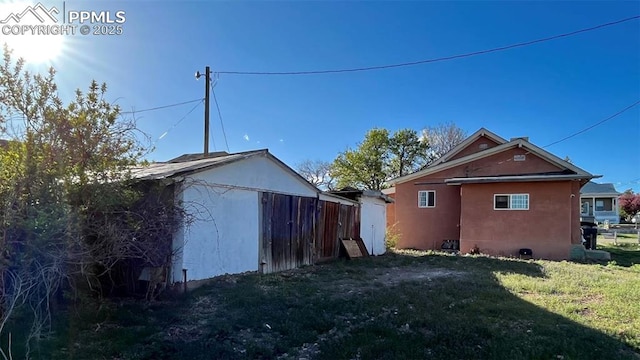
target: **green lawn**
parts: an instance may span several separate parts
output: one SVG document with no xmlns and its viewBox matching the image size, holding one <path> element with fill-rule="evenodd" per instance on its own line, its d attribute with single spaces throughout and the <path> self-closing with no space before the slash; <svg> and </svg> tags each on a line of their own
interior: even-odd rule
<svg viewBox="0 0 640 360">
<path fill-rule="evenodd" d="M 182 298 L 146 305 L 129 303 L 103 305 L 97 316 L 80 318 L 71 314 L 59 317 L 61 326 L 51 339 L 42 343 L 38 355 L 45 359 L 297 359 L 640 359 L 640 246 L 607 246 L 612 250 L 614 264 L 580 264 L 567 262 L 529 261 L 444 255 L 439 253 L 399 252 L 375 258 L 335 262 L 294 271 L 263 276 L 251 275 L 222 277 Z"/>
</svg>

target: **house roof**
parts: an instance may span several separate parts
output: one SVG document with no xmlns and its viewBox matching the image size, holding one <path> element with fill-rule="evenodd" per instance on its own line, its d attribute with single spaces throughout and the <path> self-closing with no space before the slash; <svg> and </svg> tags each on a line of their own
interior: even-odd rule
<svg viewBox="0 0 640 360">
<path fill-rule="evenodd" d="M 440 158 L 430 165 L 431 166 L 446 162 L 451 158 L 463 150 L 472 143 L 483 136 L 488 138 L 495 142 L 499 145 L 503 144 L 507 142 L 507 140 L 484 128 L 480 128 L 480 129 L 471 135 Z"/>
<path fill-rule="evenodd" d="M 618 196 L 622 194 L 617 191 L 612 183 L 603 183 L 601 184 L 590 181 L 582 187 L 581 191 L 581 195 L 598 195 L 603 196 L 601 195 Z"/>
<path fill-rule="evenodd" d="M 269 153 L 267 149 L 260 149 L 251 151 L 228 154 L 221 152 L 209 154 L 207 158 L 203 158 L 202 154 L 186 154 L 166 162 L 152 163 L 146 166 L 134 167 L 130 169 L 133 178 L 139 180 L 159 180 L 172 178 L 187 175 L 220 167 L 239 161 L 258 156 L 267 157 L 307 186 L 317 192 L 319 192 L 319 190 L 298 173 L 276 157 Z M 186 160 L 184 159 L 195 159 L 197 160 Z"/>
<path fill-rule="evenodd" d="M 533 175 L 522 175 L 477 177 L 461 178 L 456 178 L 446 179 L 445 183 L 449 185 L 458 185 L 468 183 L 485 183 L 508 182 L 530 182 L 553 181 L 565 180 L 582 179 L 593 179 L 593 175 L 560 174 L 535 174 Z"/>
<path fill-rule="evenodd" d="M 588 179 L 597 177 L 572 164 L 529 142 L 523 138 L 517 138 L 508 142 L 503 139 L 504 143 L 498 146 L 474 153 L 454 160 L 436 163 L 414 173 L 410 174 L 391 180 L 389 184 L 393 185 L 409 181 L 444 170 L 451 168 L 509 150 L 517 147 L 522 148 L 535 155 L 562 169 L 564 169 L 576 175 L 572 178 L 579 179 Z M 469 138 L 475 138 L 483 135 L 477 135 L 489 131 L 485 129 L 481 129 Z M 552 176 L 550 175 L 538 174 L 538 176 Z M 461 148 L 456 151 L 461 151 Z"/>
</svg>

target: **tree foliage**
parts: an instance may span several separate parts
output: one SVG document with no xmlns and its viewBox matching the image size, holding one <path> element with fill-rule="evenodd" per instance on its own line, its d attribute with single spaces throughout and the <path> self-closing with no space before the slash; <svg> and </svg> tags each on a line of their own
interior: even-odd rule
<svg viewBox="0 0 640 360">
<path fill-rule="evenodd" d="M 619 205 L 622 211 L 626 216 L 628 221 L 636 215 L 640 213 L 640 194 L 634 194 L 633 189 L 628 189 L 620 196 L 619 201 Z"/>
<path fill-rule="evenodd" d="M 388 180 L 400 176 L 405 175 L 418 169 L 425 164 L 428 144 L 420 138 L 415 130 L 407 129 L 398 130 L 391 135 L 386 129 L 374 128 L 366 133 L 364 140 L 358 144 L 356 149 L 348 149 L 338 155 L 333 164 L 332 171 L 337 180 L 338 187 L 350 186 L 355 188 L 379 190 L 384 188 Z"/>
<path fill-rule="evenodd" d="M 0 68 L 0 138 L 8 139 L 0 149 L 0 312 L 0 336 L 6 336 L 6 324 L 18 309 L 28 310 L 34 322 L 27 343 L 44 332 L 51 317 L 50 311 L 52 299 L 56 298 L 64 287 L 76 294 L 80 291 L 105 292 L 104 279 L 114 279 L 116 272 L 132 262 L 154 266 L 167 261 L 167 247 L 159 241 L 178 227 L 183 215 L 171 196 L 167 197 L 164 188 L 131 183 L 129 168 L 141 161 L 146 148 L 140 141 L 134 121 L 120 117 L 120 108 L 106 101 L 107 85 L 92 81 L 86 92 L 77 90 L 74 99 L 65 105 L 59 96 L 53 68 L 46 75 L 32 74 L 25 70 L 23 60 L 13 61 L 9 50 L 4 47 L 4 60 Z M 0 349 L 0 355 L 7 357 L 6 350 Z"/>
<path fill-rule="evenodd" d="M 426 138 L 421 139 L 416 131 L 411 129 L 402 129 L 397 131 L 390 137 L 389 142 L 390 162 L 389 177 L 392 178 L 403 176 L 418 170 L 426 164 L 428 158 L 427 154 L 430 146 Z"/>
</svg>

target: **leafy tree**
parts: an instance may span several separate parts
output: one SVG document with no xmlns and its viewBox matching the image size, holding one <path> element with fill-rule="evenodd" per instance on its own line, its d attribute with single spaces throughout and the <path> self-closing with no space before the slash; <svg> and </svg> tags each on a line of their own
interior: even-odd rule
<svg viewBox="0 0 640 360">
<path fill-rule="evenodd" d="M 366 133 L 364 141 L 358 144 L 356 149 L 348 149 L 338 155 L 333 164 L 331 173 L 336 177 L 338 187 L 352 186 L 357 188 L 378 190 L 386 187 L 386 182 L 390 179 L 405 175 L 415 171 L 425 165 L 429 147 L 426 141 L 420 138 L 415 130 L 409 129 L 401 129 L 391 135 L 386 129 L 374 128 Z"/>
<path fill-rule="evenodd" d="M 628 189 L 620 196 L 619 201 L 619 205 L 622 211 L 626 216 L 626 220 L 629 220 L 639 213 L 640 213 L 640 194 L 634 194 L 633 189 Z"/>
<path fill-rule="evenodd" d="M 61 286 L 73 286 L 73 294 L 85 290 L 101 292 L 101 279 L 112 278 L 113 270 L 134 262 L 154 267 L 167 260 L 163 237 L 175 230 L 183 215 L 176 204 L 162 196 L 163 189 L 155 190 L 131 183 L 129 169 L 140 162 L 146 150 L 133 121 L 120 117 L 120 108 L 106 101 L 107 86 L 93 81 L 86 92 L 77 90 L 74 99 L 66 106 L 59 97 L 53 68 L 46 75 L 32 74 L 25 70 L 23 60 L 13 61 L 9 50 L 5 45 L 3 61 L 0 65 L 0 138 L 9 139 L 0 146 L 0 280 L 0 336 L 7 337 L 7 324 L 19 308 L 28 309 L 34 324 L 25 344 L 43 335 L 51 318 L 51 303 L 61 292 Z M 11 358 L 10 349 L 0 349 L 0 357 Z"/>
<path fill-rule="evenodd" d="M 374 128 L 366 133 L 364 141 L 358 144 L 356 150 L 348 149 L 338 155 L 333 164 L 333 173 L 337 179 L 337 184 L 339 188 L 347 186 L 351 186 L 364 189 L 382 189 L 389 176 L 389 132 L 385 129 Z"/>
<path fill-rule="evenodd" d="M 451 150 L 456 146 L 466 139 L 467 135 L 466 132 L 452 123 L 445 123 L 434 126 L 427 127 L 422 130 L 422 136 L 428 143 L 430 148 L 428 154 L 428 163 L 435 161 Z"/>
<path fill-rule="evenodd" d="M 426 164 L 427 158 L 427 152 L 430 148 L 426 138 L 420 138 L 416 130 L 408 129 L 402 129 L 395 132 L 389 140 L 390 162 L 390 178 L 399 177 L 417 171 Z"/>
<path fill-rule="evenodd" d="M 331 163 L 329 162 L 318 160 L 305 160 L 298 164 L 296 167 L 297 172 L 313 185 L 323 190 L 334 190 L 336 186 L 336 182 L 331 170 Z"/>
</svg>

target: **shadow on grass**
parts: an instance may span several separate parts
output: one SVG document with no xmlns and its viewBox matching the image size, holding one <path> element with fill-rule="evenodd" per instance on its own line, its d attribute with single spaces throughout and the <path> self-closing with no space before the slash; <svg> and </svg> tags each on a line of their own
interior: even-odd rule
<svg viewBox="0 0 640 360">
<path fill-rule="evenodd" d="M 330 263 L 277 274 L 232 276 L 223 277 L 177 301 L 145 306 L 130 304 L 113 308 L 100 319 L 102 326 L 83 324 L 74 329 L 70 327 L 40 351 L 41 358 L 81 359 L 285 359 L 537 359 L 639 359 L 633 349 L 617 339 L 523 300 L 501 285 L 497 274 L 510 274 L 545 279 L 545 270 L 539 263 L 481 257 L 467 257 L 432 254 L 421 256 L 417 254 L 390 254 L 380 257 Z"/>
<path fill-rule="evenodd" d="M 620 243 L 616 245 L 607 243 L 598 244 L 598 249 L 606 251 L 611 254 L 611 260 L 616 262 L 616 265 L 627 267 L 634 266 L 632 265 L 640 264 L 640 244 L 628 243 Z"/>
</svg>

